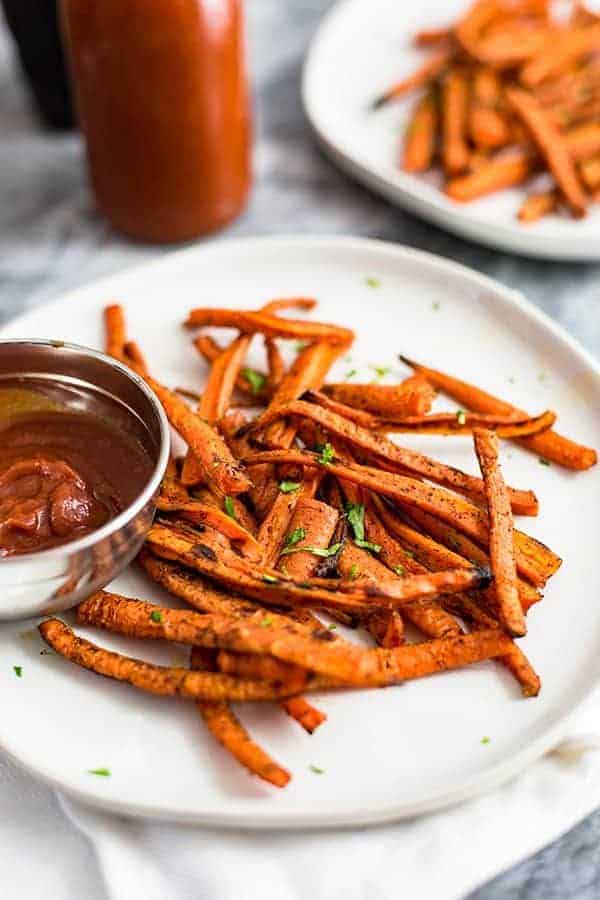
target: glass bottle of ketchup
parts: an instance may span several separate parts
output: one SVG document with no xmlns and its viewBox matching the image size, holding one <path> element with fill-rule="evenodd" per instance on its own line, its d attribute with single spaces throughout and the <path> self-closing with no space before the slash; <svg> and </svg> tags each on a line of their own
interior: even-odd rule
<svg viewBox="0 0 600 900">
<path fill-rule="evenodd" d="M 116 228 L 135 238 L 158 243 L 182 241 L 218 229 L 236 216 L 244 205 L 250 185 L 250 114 L 244 50 L 242 0 L 62 0 L 63 24 L 80 123 L 86 139 L 90 175 L 98 206 Z"/>
</svg>

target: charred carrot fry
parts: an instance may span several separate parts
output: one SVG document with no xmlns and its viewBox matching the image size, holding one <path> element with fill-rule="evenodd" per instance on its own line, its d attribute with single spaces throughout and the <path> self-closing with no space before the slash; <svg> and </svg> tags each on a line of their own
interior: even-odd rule
<svg viewBox="0 0 600 900">
<path fill-rule="evenodd" d="M 397 82 L 375 99 L 372 104 L 372 110 L 379 109 L 390 101 L 399 99 L 408 93 L 433 81 L 440 75 L 454 56 L 455 50 L 451 47 L 444 47 L 431 56 L 420 68 L 403 79 Z"/>
<path fill-rule="evenodd" d="M 204 722 L 208 729 L 218 742 L 242 765 L 252 774 L 278 787 L 284 787 L 290 780 L 290 774 L 278 764 L 257 744 L 253 741 L 226 701 L 197 701 L 197 707 Z M 206 656 L 200 648 L 192 648 L 190 663 L 192 669 L 201 670 L 206 668 Z"/>
<path fill-rule="evenodd" d="M 388 463 L 401 468 L 405 472 L 413 473 L 477 499 L 482 499 L 484 495 L 483 483 L 480 479 L 438 462 L 414 451 L 396 444 L 380 434 L 369 431 L 356 424 L 352 423 L 333 412 L 303 401 L 295 401 L 282 407 L 267 411 L 257 420 L 262 428 L 281 416 L 297 416 L 310 419 L 329 433 L 334 435 L 351 445 L 383 459 Z M 530 491 L 522 491 L 510 488 L 510 498 L 516 512 L 525 515 L 536 515 L 538 506 L 536 496 Z"/>
<path fill-rule="evenodd" d="M 412 415 L 424 415 L 429 412 L 435 393 L 427 381 L 417 376 L 406 379 L 398 385 L 335 383 L 323 385 L 322 392 L 333 400 L 354 408 L 377 414 L 381 418 L 394 419 Z"/>
<path fill-rule="evenodd" d="M 228 513 L 213 506 L 206 505 L 199 501 L 189 500 L 185 503 L 170 506 L 170 511 L 177 512 L 184 520 L 193 524 L 207 525 L 214 529 L 234 542 L 239 542 L 241 554 L 256 563 L 264 561 L 264 550 L 259 541 Z"/>
<path fill-rule="evenodd" d="M 354 332 L 340 326 L 279 317 L 273 314 L 259 311 L 234 310 L 215 308 L 196 308 L 191 311 L 184 325 L 189 328 L 212 326 L 236 328 L 243 333 L 251 333 L 259 332 L 273 338 L 283 338 L 314 341 L 325 341 L 335 344 L 349 345 L 354 340 Z"/>
<path fill-rule="evenodd" d="M 356 464 L 338 464 L 334 462 L 321 462 L 319 456 L 305 451 L 291 450 L 287 451 L 269 451 L 248 455 L 245 460 L 249 465 L 259 461 L 270 462 L 296 462 L 311 466 L 326 465 L 329 472 L 338 478 L 358 484 L 376 493 L 436 515 L 482 545 L 488 547 L 489 533 L 486 514 L 467 500 L 440 487 L 435 487 L 415 479 Z M 561 564 L 561 560 L 540 542 L 516 530 L 515 539 L 518 569 L 535 586 L 542 586 Z"/>
<path fill-rule="evenodd" d="M 299 696 L 290 698 L 281 702 L 282 707 L 288 714 L 292 718 L 298 722 L 309 734 L 313 734 L 319 726 L 327 720 L 326 714 L 307 701 L 304 697 Z"/>
<path fill-rule="evenodd" d="M 153 694 L 165 696 L 178 696 L 189 699 L 251 701 L 280 699 L 295 691 L 294 687 L 274 685 L 266 682 L 245 681 L 218 673 L 191 671 L 187 668 L 159 666 L 106 650 L 76 635 L 67 625 L 56 619 L 50 619 L 40 623 L 39 630 L 45 642 L 60 655 L 80 666 L 104 676 L 125 682 L 137 688 Z M 494 653 L 498 649 L 497 638 L 484 648 Z"/>
<path fill-rule="evenodd" d="M 469 83 L 465 72 L 456 68 L 449 71 L 442 84 L 441 104 L 442 134 L 441 156 L 444 168 L 448 175 L 456 175 L 468 168 L 470 153 L 466 140 L 469 93 Z"/>
<path fill-rule="evenodd" d="M 493 414 L 522 413 L 518 408 L 468 383 L 439 371 L 424 366 L 401 356 L 402 361 L 428 379 L 433 386 L 447 394 L 466 407 L 474 411 Z M 544 458 L 570 469 L 580 470 L 587 469 L 596 464 L 597 455 L 595 450 L 575 443 L 553 431 L 549 430 L 541 434 L 518 440 L 522 446 Z"/>
<path fill-rule="evenodd" d="M 496 71 L 488 66 L 481 66 L 475 71 L 472 84 L 471 100 L 469 110 L 469 134 L 475 145 L 484 150 L 495 149 L 505 145 L 510 141 L 511 131 L 505 115 L 498 109 L 501 98 L 501 85 Z"/>
<path fill-rule="evenodd" d="M 458 202 L 468 202 L 483 197 L 500 190 L 520 184 L 530 175 L 535 163 L 534 157 L 527 151 L 516 150 L 493 159 L 465 175 L 449 180 L 445 187 L 446 194 Z"/>
<path fill-rule="evenodd" d="M 558 206 L 558 196 L 555 190 L 538 193 L 529 195 L 522 204 L 518 212 L 518 216 L 519 220 L 525 223 L 533 223 L 548 214 L 556 210 Z"/>
<path fill-rule="evenodd" d="M 286 367 L 283 358 L 275 341 L 271 338 L 266 337 L 265 340 L 265 346 L 267 355 L 268 367 L 268 374 L 267 378 L 270 385 L 275 390 L 284 376 Z"/>
<path fill-rule="evenodd" d="M 308 578 L 314 574 L 319 561 L 319 556 L 309 550 L 301 549 L 307 547 L 323 551 L 328 549 L 338 521 L 338 512 L 327 504 L 315 499 L 301 497 L 296 505 L 286 534 L 278 549 L 280 553 L 277 567 L 287 575 L 299 578 Z"/>
<path fill-rule="evenodd" d="M 486 585 L 489 581 L 489 572 L 478 568 L 471 571 L 439 572 L 432 576 L 412 576 L 401 579 L 392 577 L 376 585 L 340 579 L 313 578 L 308 581 L 295 579 L 280 573 L 255 575 L 233 565 L 218 561 L 217 554 L 207 545 L 161 524 L 154 524 L 149 532 L 148 542 L 154 554 L 178 562 L 224 584 L 229 588 L 268 605 L 312 606 L 363 615 L 383 605 L 393 608 L 400 607 L 416 599 L 441 593 L 472 589 Z"/>
<path fill-rule="evenodd" d="M 519 89 L 512 88 L 506 91 L 506 98 L 512 108 L 526 126 L 541 155 L 545 160 L 569 206 L 574 215 L 580 217 L 585 215 L 586 207 L 586 198 L 577 176 L 576 170 L 566 142 L 558 129 L 533 95 Z"/>
<path fill-rule="evenodd" d="M 285 662 L 293 663 L 312 672 L 350 684 L 373 686 L 393 684 L 406 678 L 414 678 L 452 667 L 499 655 L 506 651 L 509 641 L 499 630 L 482 631 L 393 649 L 376 648 L 364 649 L 337 638 L 325 629 L 328 639 L 319 632 L 311 634 L 288 625 L 286 630 L 240 620 L 161 608 L 149 603 L 113 597 L 110 603 L 101 595 L 96 595 L 78 606 L 78 622 L 97 626 L 125 635 L 174 641 L 199 646 L 270 655 Z M 252 684 L 261 699 L 260 688 L 272 690 L 275 685 L 262 682 L 237 682 L 225 675 L 215 676 L 226 680 L 227 687 L 245 693 Z M 185 692 L 185 679 L 182 692 L 180 684 L 177 692 L 184 696 L 194 696 Z M 191 673 L 187 670 L 178 670 L 194 675 L 214 673 Z M 151 616 L 158 611 L 161 617 Z M 40 628 L 45 635 L 44 624 Z"/>
<path fill-rule="evenodd" d="M 104 312 L 105 338 L 105 350 L 107 354 L 119 360 L 123 360 L 125 344 L 127 340 L 125 319 L 123 309 L 120 304 L 112 304 L 105 307 Z"/>
<path fill-rule="evenodd" d="M 600 22 L 585 28 L 572 29 L 566 30 L 561 40 L 554 42 L 548 49 L 544 49 L 523 67 L 520 73 L 520 79 L 523 84 L 530 88 L 553 76 L 557 75 L 567 70 L 581 58 L 600 49 Z"/>
<path fill-rule="evenodd" d="M 514 636 L 523 636 L 526 632 L 526 624 L 518 594 L 516 565 L 514 554 L 514 533 L 512 513 L 508 494 L 498 459 L 498 443 L 496 435 L 484 429 L 476 429 L 473 433 L 475 448 L 485 485 L 490 527 L 490 542 L 489 549 L 495 580 L 495 588 L 501 620 L 507 631 Z"/>
<path fill-rule="evenodd" d="M 400 167 L 408 172 L 418 172 L 425 171 L 431 166 L 435 151 L 438 125 L 438 105 L 437 98 L 432 92 L 428 92 L 417 104 L 408 127 L 403 145 L 403 153 Z"/>
</svg>

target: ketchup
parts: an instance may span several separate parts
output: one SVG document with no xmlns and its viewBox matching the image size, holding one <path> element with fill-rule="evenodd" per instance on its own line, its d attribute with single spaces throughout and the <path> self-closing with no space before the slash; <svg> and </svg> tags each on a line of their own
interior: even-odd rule
<svg viewBox="0 0 600 900">
<path fill-rule="evenodd" d="M 62 0 L 63 19 L 80 123 L 86 139 L 90 175 L 99 208 L 120 231 L 139 239 L 160 243 L 180 241 L 220 228 L 237 215 L 245 203 L 250 183 L 250 117 L 245 65 L 241 0 Z"/>
</svg>

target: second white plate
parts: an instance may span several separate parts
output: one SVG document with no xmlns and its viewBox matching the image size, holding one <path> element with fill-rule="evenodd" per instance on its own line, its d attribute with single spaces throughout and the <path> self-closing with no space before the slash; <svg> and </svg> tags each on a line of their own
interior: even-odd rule
<svg viewBox="0 0 600 900">
<path fill-rule="evenodd" d="M 523 187 L 507 190 L 469 204 L 457 204 L 445 196 L 434 178 L 411 175 L 400 170 L 398 160 L 402 135 L 407 124 L 414 96 L 374 113 L 368 108 L 375 97 L 401 77 L 419 66 L 425 58 L 425 53 L 412 47 L 411 39 L 418 30 L 453 22 L 466 7 L 466 0 L 425 0 L 411 4 L 390 0 L 341 0 L 323 21 L 312 42 L 305 64 L 303 80 L 303 101 L 307 116 L 321 144 L 339 166 L 372 189 L 418 216 L 471 240 L 515 253 L 558 260 L 588 261 L 600 259 L 600 204 L 592 205 L 585 219 L 575 220 L 551 214 L 532 225 L 521 225 L 515 216 L 526 191 Z"/>
</svg>

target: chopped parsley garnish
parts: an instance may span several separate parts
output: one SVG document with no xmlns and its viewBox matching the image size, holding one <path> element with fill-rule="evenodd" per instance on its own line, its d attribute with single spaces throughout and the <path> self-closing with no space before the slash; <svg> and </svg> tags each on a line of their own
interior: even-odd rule
<svg viewBox="0 0 600 900">
<path fill-rule="evenodd" d="M 378 554 L 381 550 L 381 545 L 373 542 L 365 541 L 367 540 L 356 539 L 355 543 L 358 547 L 369 551 L 373 553 Z"/>
<path fill-rule="evenodd" d="M 357 368 L 353 368 L 351 369 L 345 373 L 345 377 L 346 379 L 350 379 L 356 376 L 357 372 Z"/>
<path fill-rule="evenodd" d="M 309 346 L 309 343 L 305 341 L 299 341 L 294 344 L 294 348 L 298 354 L 299 353 L 300 353 Z"/>
<path fill-rule="evenodd" d="M 265 385 L 267 379 L 265 375 L 251 368 L 244 368 L 241 373 L 248 382 L 250 386 L 252 394 L 255 395 L 259 394 Z"/>
<path fill-rule="evenodd" d="M 270 616 L 266 616 L 260 623 L 260 627 L 268 627 L 272 624 L 273 620 Z"/>
<path fill-rule="evenodd" d="M 22 677 L 22 666 L 18 665 L 14 665 L 16 666 L 13 666 L 13 670 L 16 676 L 20 678 Z"/>
<path fill-rule="evenodd" d="M 409 557 L 409 558 L 413 558 L 415 557 L 415 553 L 413 551 L 405 549 L 405 555 Z"/>
<path fill-rule="evenodd" d="M 325 770 L 322 768 L 313 764 L 309 764 L 309 770 L 315 774 L 316 774 L 320 775 L 325 774 Z"/>
<path fill-rule="evenodd" d="M 369 368 L 375 372 L 377 379 L 381 379 L 385 377 L 391 371 L 391 367 L 387 366 L 370 365 Z"/>
<path fill-rule="evenodd" d="M 542 457 L 540 458 L 539 459 L 539 463 L 542 465 L 546 466 L 550 466 L 551 464 L 551 462 L 547 459 Z"/>
<path fill-rule="evenodd" d="M 263 582 L 270 584 L 275 584 L 279 583 L 279 579 L 275 577 L 268 574 L 264 574 L 262 577 Z"/>
<path fill-rule="evenodd" d="M 405 573 L 405 569 L 402 565 L 398 565 L 394 567 L 393 568 L 394 573 L 398 575 L 399 576 L 403 576 Z"/>
<path fill-rule="evenodd" d="M 489 736 L 484 736 L 481 740 L 481 744 L 486 745 L 491 743 L 491 740 Z"/>
<path fill-rule="evenodd" d="M 348 577 L 352 580 L 356 580 L 359 576 L 360 574 L 359 569 L 357 564 L 353 564 L 350 568 L 348 573 Z"/>
<path fill-rule="evenodd" d="M 310 546 L 287 546 L 282 550 L 280 555 L 284 555 L 296 552 L 308 552 L 319 557 L 328 558 L 334 556 L 340 549 L 343 543 L 339 542 L 327 548 L 322 548 Z M 304 529 L 297 529 L 304 531 Z"/>
<path fill-rule="evenodd" d="M 284 546 L 289 553 L 289 548 L 293 548 L 294 545 L 305 538 L 306 532 L 304 528 L 300 527 L 295 529 L 285 537 Z"/>
<path fill-rule="evenodd" d="M 233 498 L 230 496 L 226 496 L 224 499 L 224 509 L 228 516 L 234 520 L 236 520 L 235 508 Z"/>
<path fill-rule="evenodd" d="M 326 443 L 324 444 L 319 444 L 316 448 L 319 454 L 318 461 L 320 464 L 325 466 L 330 464 L 335 458 L 335 453 L 330 443 Z"/>
<path fill-rule="evenodd" d="M 439 301 L 434 301 L 432 304 L 432 309 L 435 311 L 439 311 L 441 307 L 441 305 Z"/>
<path fill-rule="evenodd" d="M 109 769 L 104 767 L 88 770 L 88 774 L 104 777 L 108 777 L 112 774 Z"/>
<path fill-rule="evenodd" d="M 328 630 L 332 631 L 337 629 L 337 624 L 335 623 L 331 623 L 327 626 L 328 628 Z"/>
<path fill-rule="evenodd" d="M 546 374 L 544 371 L 540 371 L 538 375 L 538 381 L 540 382 L 544 382 L 546 379 Z"/>
<path fill-rule="evenodd" d="M 458 424 L 458 425 L 463 426 L 466 424 L 466 415 L 464 410 L 460 409 L 456 411 L 456 420 Z"/>
<path fill-rule="evenodd" d="M 365 283 L 372 288 L 377 288 L 381 286 L 381 282 L 379 278 L 372 276 L 367 276 L 365 279 Z"/>
<path fill-rule="evenodd" d="M 300 489 L 301 485 L 299 482 L 289 481 L 283 481 L 279 482 L 279 488 L 280 492 L 285 493 L 291 493 L 296 491 Z"/>
<path fill-rule="evenodd" d="M 364 504 L 360 504 L 348 503 L 346 506 L 346 514 L 347 520 L 353 531 L 355 539 L 364 540 L 365 535 L 364 528 L 364 519 L 365 509 Z"/>
<path fill-rule="evenodd" d="M 161 623 L 162 621 L 162 614 L 160 611 L 156 610 L 151 612 L 150 617 L 151 620 L 156 623 Z"/>
</svg>

